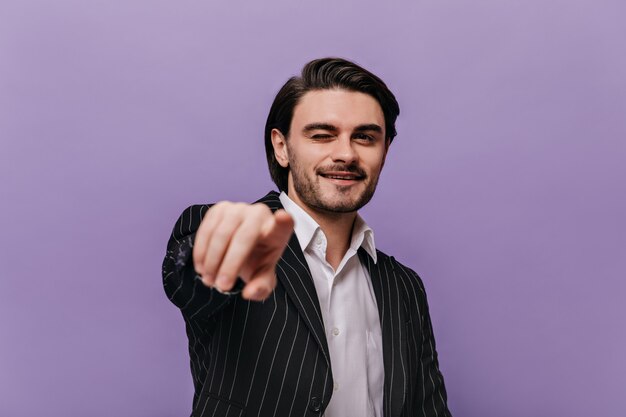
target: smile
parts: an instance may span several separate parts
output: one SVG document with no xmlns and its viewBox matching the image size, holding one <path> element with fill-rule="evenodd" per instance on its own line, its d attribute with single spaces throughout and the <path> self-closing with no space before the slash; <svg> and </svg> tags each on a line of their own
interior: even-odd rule
<svg viewBox="0 0 626 417">
<path fill-rule="evenodd" d="M 352 173 L 346 172 L 331 172 L 327 173 L 323 173 L 319 174 L 321 176 L 339 185 L 350 185 L 355 183 L 361 180 L 365 177 L 363 176 Z"/>
<path fill-rule="evenodd" d="M 361 175 L 356 173 L 345 171 L 328 171 L 330 172 L 320 173 L 321 176 L 328 178 L 337 179 L 341 179 L 356 180 L 363 179 L 364 175 Z"/>
<path fill-rule="evenodd" d="M 345 176 L 327 175 L 321 175 L 325 177 L 325 178 L 334 179 L 353 180 L 355 180 L 359 178 L 355 176 Z"/>
</svg>

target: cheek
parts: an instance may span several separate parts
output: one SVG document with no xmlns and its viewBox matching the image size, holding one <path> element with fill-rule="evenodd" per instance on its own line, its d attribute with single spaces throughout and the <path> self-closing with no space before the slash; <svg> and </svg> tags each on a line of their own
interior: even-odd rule
<svg viewBox="0 0 626 417">
<path fill-rule="evenodd" d="M 316 152 L 311 151 L 305 153 L 299 154 L 297 159 L 298 163 L 303 171 L 315 172 L 318 168 L 322 166 L 326 163 L 328 163 L 328 159 L 324 159 L 323 155 Z"/>
<path fill-rule="evenodd" d="M 381 170 L 384 163 L 384 153 L 380 152 L 376 152 L 364 156 L 362 160 L 364 165 L 366 165 L 371 172 L 377 172 Z"/>
<path fill-rule="evenodd" d="M 300 153 L 291 158 L 291 164 L 292 169 L 296 171 L 301 175 L 311 176 L 314 175 L 318 166 L 314 163 L 310 157 L 310 155 Z"/>
</svg>

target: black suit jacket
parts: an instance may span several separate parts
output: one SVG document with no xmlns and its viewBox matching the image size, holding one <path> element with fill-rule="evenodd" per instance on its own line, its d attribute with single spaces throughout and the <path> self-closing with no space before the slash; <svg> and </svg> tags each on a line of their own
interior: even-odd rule
<svg viewBox="0 0 626 417">
<path fill-rule="evenodd" d="M 258 416 L 269 417 L 322 415 L 331 398 L 333 384 L 328 347 L 318 299 L 308 266 L 294 233 L 276 268 L 277 286 L 270 297 L 263 302 L 246 301 L 238 295 L 226 295 L 206 287 L 196 277 L 191 256 L 195 233 L 210 205 L 194 205 L 185 210 L 176 223 L 168 244 L 163 266 L 163 283 L 167 296 L 181 311 L 186 325 L 192 374 L 195 388 L 192 417 L 229 416 Z M 371 278 L 380 316 L 383 343 L 384 383 L 383 411 L 385 417 L 414 416 L 449 416 L 444 382 L 439 368 L 424 286 L 416 273 L 378 250 L 377 263 L 361 248 L 358 253 Z M 277 192 L 271 192 L 259 201 L 268 205 L 273 211 L 282 207 Z"/>
</svg>

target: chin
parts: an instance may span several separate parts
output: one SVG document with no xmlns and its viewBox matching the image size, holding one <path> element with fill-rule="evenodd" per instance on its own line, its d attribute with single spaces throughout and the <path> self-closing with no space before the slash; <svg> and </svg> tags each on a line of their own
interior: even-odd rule
<svg viewBox="0 0 626 417">
<path fill-rule="evenodd" d="M 301 202 L 314 209 L 330 213 L 349 213 L 357 211 L 368 203 L 371 199 L 375 190 L 375 183 L 365 180 L 356 184 L 346 185 L 334 184 L 325 180 L 313 180 L 296 175 L 293 179 L 293 189 Z"/>
<path fill-rule="evenodd" d="M 373 193 L 362 193 L 357 196 L 352 196 L 348 197 L 340 194 L 335 196 L 318 199 L 319 207 L 320 208 L 330 212 L 345 213 L 355 212 L 367 204 L 371 199 Z"/>
</svg>

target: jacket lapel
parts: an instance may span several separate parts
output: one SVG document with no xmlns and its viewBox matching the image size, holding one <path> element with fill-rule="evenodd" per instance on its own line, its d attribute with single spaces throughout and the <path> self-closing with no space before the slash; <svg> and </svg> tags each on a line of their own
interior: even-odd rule
<svg viewBox="0 0 626 417">
<path fill-rule="evenodd" d="M 407 371 L 406 323 L 407 319 L 404 306 L 400 295 L 405 290 L 398 287 L 399 283 L 395 276 L 392 264 L 387 257 L 379 252 L 378 263 L 374 261 L 361 246 L 357 252 L 361 262 L 365 266 L 370 276 L 377 303 L 382 333 L 384 376 L 383 413 L 384 417 L 397 417 L 401 415 L 404 405 L 405 393 L 408 388 Z M 317 294 L 309 268 L 296 236 L 294 232 L 276 268 L 277 277 L 285 289 L 322 351 L 328 365 L 330 368 L 330 356 Z M 272 191 L 259 201 L 266 204 L 274 211 L 283 208 L 277 193 Z"/>
<path fill-rule="evenodd" d="M 398 285 L 391 262 L 379 252 L 377 264 L 364 249 L 360 247 L 358 254 L 362 264 L 368 269 L 377 303 L 381 325 L 383 350 L 384 376 L 383 413 L 384 417 L 396 417 L 401 415 L 405 399 L 405 392 L 408 386 L 407 381 L 407 364 L 405 312 L 400 295 L 401 291 Z"/>
<path fill-rule="evenodd" d="M 328 365 L 330 368 L 330 356 L 318 297 L 309 268 L 294 232 L 287 246 L 277 265 L 276 272 L 277 278 L 281 283 L 320 347 Z M 274 211 L 283 208 L 278 197 L 278 193 L 272 191 L 259 201 L 268 205 Z"/>
</svg>

